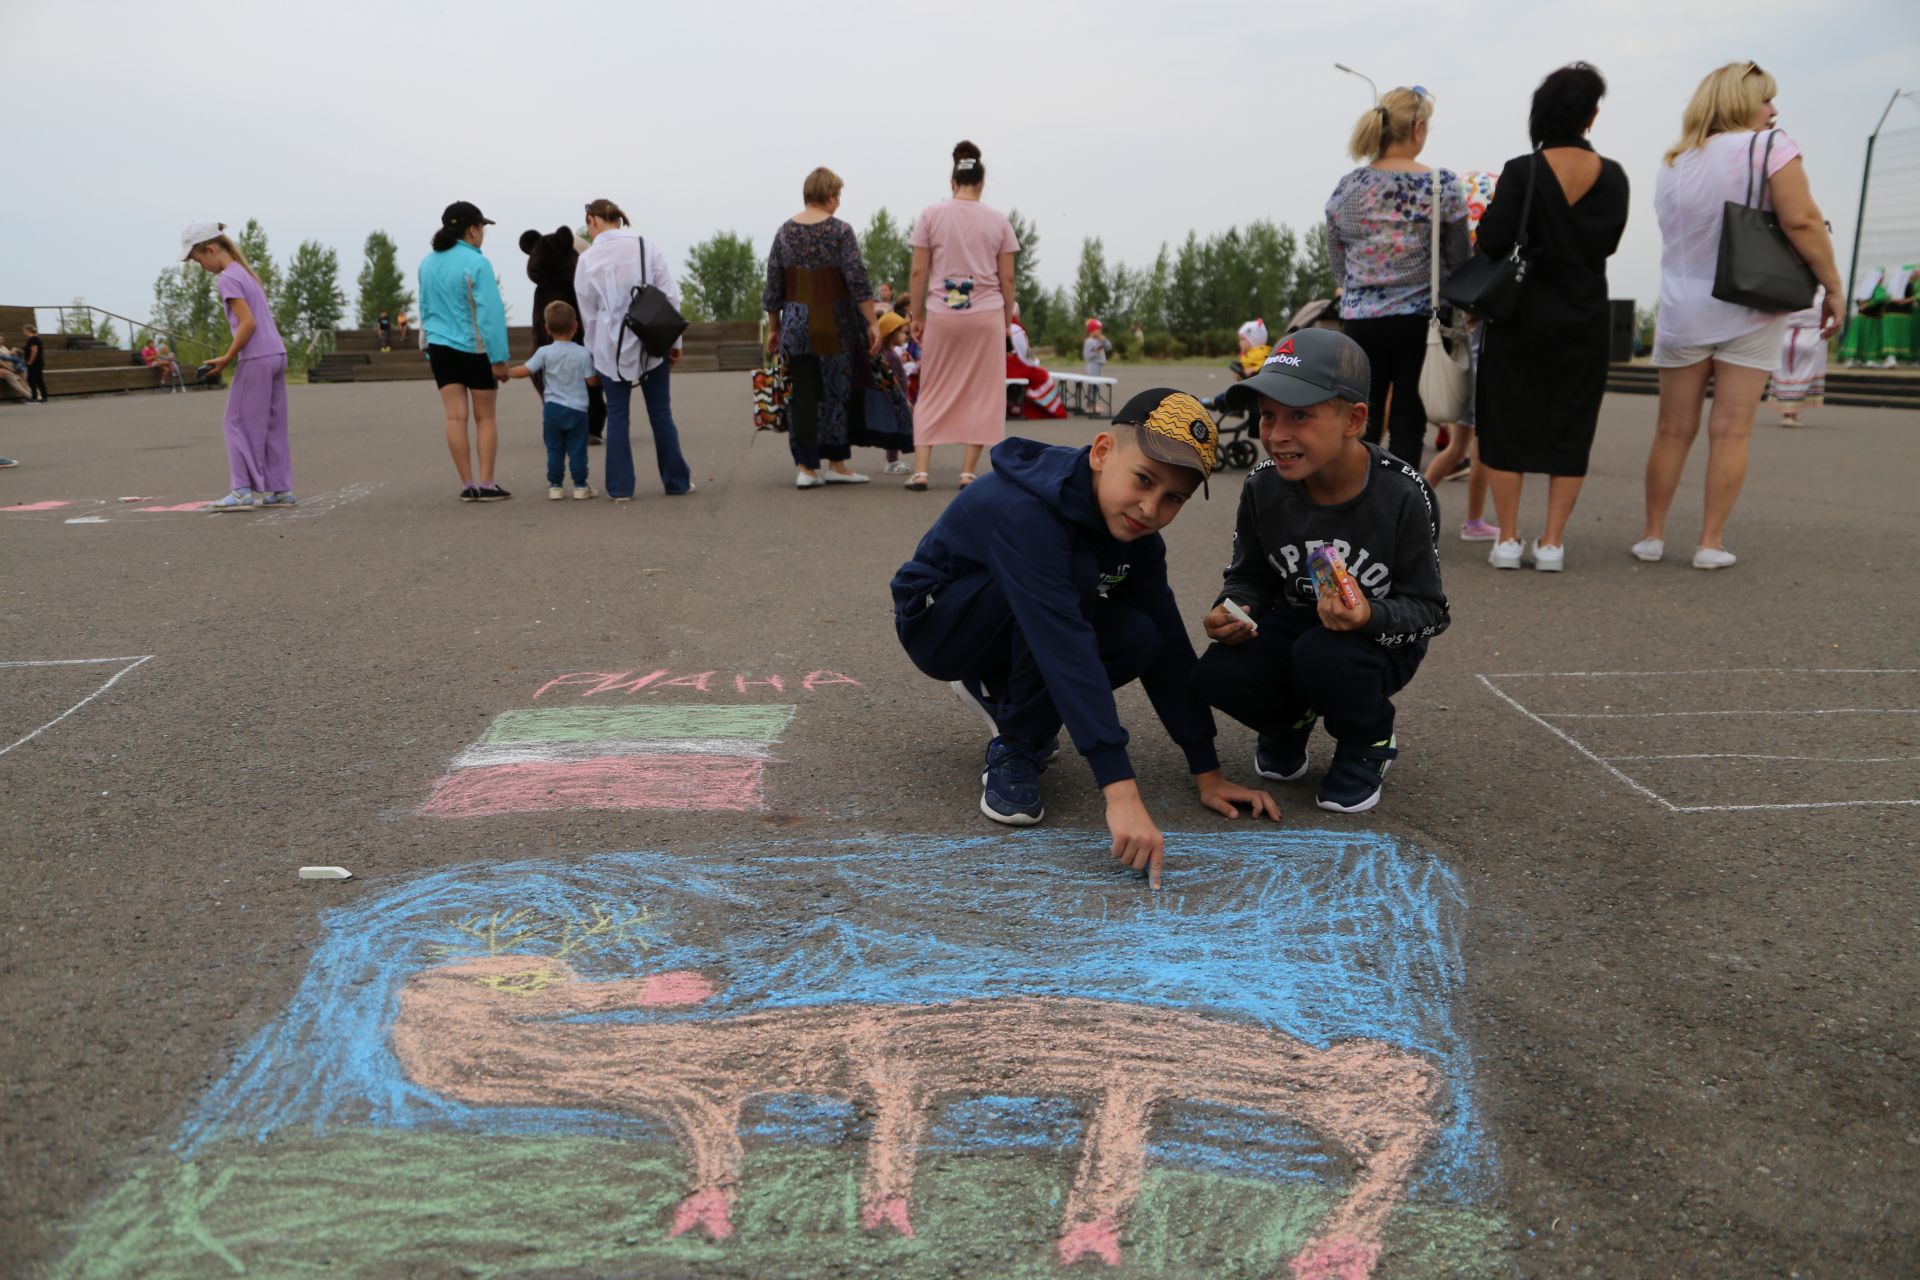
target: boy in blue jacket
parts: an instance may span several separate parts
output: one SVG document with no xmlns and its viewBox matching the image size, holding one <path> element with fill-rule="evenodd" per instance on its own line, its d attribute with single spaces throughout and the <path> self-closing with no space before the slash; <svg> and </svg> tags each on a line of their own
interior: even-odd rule
<svg viewBox="0 0 1920 1280">
<path fill-rule="evenodd" d="M 1014 437 L 994 447 L 992 472 L 968 487 L 949 506 L 892 581 L 897 631 L 910 658 L 925 674 L 948 682 L 994 726 L 986 754 L 981 811 L 995 821 L 1023 827 L 1045 816 L 1039 778 L 1064 724 L 1103 789 L 1114 857 L 1158 885 L 1165 844 L 1140 795 L 1112 690 L 1139 678 L 1169 735 L 1182 748 L 1204 805 L 1233 818 L 1243 804 L 1255 815 L 1280 816 L 1271 796 L 1227 782 L 1219 769 L 1211 711 L 1189 687 L 1197 659 L 1167 578 L 1162 530 L 1171 522 L 1214 467 L 1216 444 L 1210 417 L 1194 397 L 1161 387 L 1133 397 L 1088 448 L 1056 447 Z"/>
</svg>

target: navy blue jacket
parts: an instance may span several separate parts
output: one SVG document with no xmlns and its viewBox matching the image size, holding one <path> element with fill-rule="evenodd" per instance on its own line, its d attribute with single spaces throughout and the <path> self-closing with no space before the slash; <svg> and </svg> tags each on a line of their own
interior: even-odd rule
<svg viewBox="0 0 1920 1280">
<path fill-rule="evenodd" d="M 1159 630 L 1167 653 L 1183 656 L 1141 681 L 1160 719 L 1196 774 L 1217 769 L 1212 712 L 1187 686 L 1196 657 L 1167 578 L 1165 544 L 1159 533 L 1124 542 L 1109 534 L 1094 497 L 1089 451 L 1012 437 L 992 450 L 993 470 L 957 495 L 891 582 L 897 618 L 908 618 L 924 607 L 925 597 L 951 581 L 982 571 L 992 574 L 1004 593 L 1072 739 L 1102 786 L 1135 776 L 1125 748 L 1130 736 L 1120 723 L 1092 622 L 1096 601 L 1104 597 L 1145 612 Z"/>
</svg>

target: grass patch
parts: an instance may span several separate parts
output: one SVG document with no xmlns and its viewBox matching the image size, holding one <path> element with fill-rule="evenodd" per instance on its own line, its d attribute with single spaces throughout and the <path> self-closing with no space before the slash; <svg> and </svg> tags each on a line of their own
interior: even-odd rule
<svg viewBox="0 0 1920 1280">
<path fill-rule="evenodd" d="M 859 1149 L 782 1146 L 750 1150 L 731 1240 L 716 1245 L 699 1236 L 667 1237 L 674 1207 L 686 1189 L 677 1159 L 651 1144 L 569 1136 L 477 1136 L 350 1130 L 325 1139 L 232 1140 L 185 1164 L 170 1156 L 144 1167 L 65 1229 L 72 1247 L 49 1274 L 59 1280 L 133 1276 L 203 1280 L 207 1277 L 681 1275 L 900 1277 L 1043 1277 L 1060 1280 L 1052 1247 L 1077 1152 L 926 1153 L 914 1188 L 914 1240 L 859 1229 Z M 1309 1182 L 1271 1183 L 1161 1167 L 1151 1171 L 1124 1234 L 1124 1263 L 1103 1276 L 1279 1276 L 1337 1195 Z M 1477 1208 L 1412 1205 L 1388 1226 L 1379 1277 L 1502 1275 L 1500 1219 Z"/>
</svg>

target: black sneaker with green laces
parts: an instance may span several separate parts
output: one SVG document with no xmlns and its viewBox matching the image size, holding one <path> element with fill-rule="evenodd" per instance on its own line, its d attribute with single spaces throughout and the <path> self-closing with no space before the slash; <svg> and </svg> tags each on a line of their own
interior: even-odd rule
<svg viewBox="0 0 1920 1280">
<path fill-rule="evenodd" d="M 1338 745 L 1327 772 L 1319 786 L 1316 799 L 1318 806 L 1325 810 L 1346 813 L 1359 813 L 1372 809 L 1379 801 L 1385 773 L 1397 754 L 1397 735 L 1383 741 L 1363 746 Z"/>
</svg>

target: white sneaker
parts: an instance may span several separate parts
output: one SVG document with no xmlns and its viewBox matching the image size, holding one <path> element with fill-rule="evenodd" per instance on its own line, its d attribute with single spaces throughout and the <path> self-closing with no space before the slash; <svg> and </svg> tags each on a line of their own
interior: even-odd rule
<svg viewBox="0 0 1920 1280">
<path fill-rule="evenodd" d="M 1565 546 L 1542 546 L 1536 538 L 1531 547 L 1531 553 L 1536 571 L 1557 572 L 1564 570 Z"/>
<path fill-rule="evenodd" d="M 1701 546 L 1696 549 L 1692 562 L 1693 568 L 1705 570 L 1722 569 L 1735 565 L 1737 557 L 1724 549 Z"/>
<path fill-rule="evenodd" d="M 820 475 L 803 472 L 797 472 L 794 486 L 798 489 L 807 489 L 824 487 L 826 482 Z"/>
<path fill-rule="evenodd" d="M 903 475 L 910 474 L 910 465 L 905 459 L 897 459 L 884 465 L 883 473 L 889 475 Z"/>
<path fill-rule="evenodd" d="M 574 500 L 590 500 L 597 496 L 596 490 L 589 484 L 579 484 L 574 487 L 572 495 Z"/>
<path fill-rule="evenodd" d="M 1664 554 L 1664 540 L 1655 538 L 1644 538 L 1631 546 L 1631 554 L 1638 560 L 1651 563 L 1660 561 Z"/>
<path fill-rule="evenodd" d="M 870 479 L 867 475 L 855 472 L 848 472 L 844 473 L 829 469 L 821 473 L 821 477 L 827 485 L 856 484 L 868 484 Z"/>
<path fill-rule="evenodd" d="M 548 488 L 548 495 L 549 500 L 561 500 L 564 496 L 564 492 L 561 486 L 553 485 Z"/>
<path fill-rule="evenodd" d="M 1519 569 L 1523 564 L 1524 544 L 1516 539 L 1495 542 L 1489 553 L 1488 560 L 1495 569 Z"/>
</svg>

